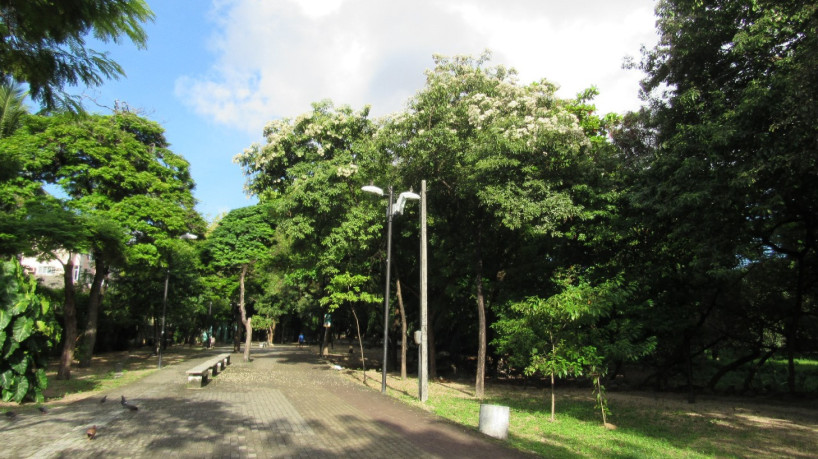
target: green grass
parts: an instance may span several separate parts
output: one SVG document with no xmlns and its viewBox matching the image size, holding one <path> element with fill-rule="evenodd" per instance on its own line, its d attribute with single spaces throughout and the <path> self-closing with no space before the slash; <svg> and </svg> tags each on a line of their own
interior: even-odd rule
<svg viewBox="0 0 818 459">
<path fill-rule="evenodd" d="M 118 373 L 113 371 L 109 371 L 105 373 L 92 373 L 67 380 L 49 380 L 49 385 L 47 391 L 48 394 L 53 394 L 51 398 L 61 398 L 67 395 L 84 393 L 89 392 L 104 392 L 112 390 L 142 378 L 156 371 L 156 369 L 143 369 L 132 371 L 124 370 Z"/>
<path fill-rule="evenodd" d="M 637 416 L 617 416 L 618 430 L 608 430 L 602 424 L 592 402 L 582 401 L 561 401 L 557 409 L 556 422 L 550 422 L 550 401 L 530 397 L 520 398 L 490 397 L 484 403 L 510 406 L 509 444 L 517 448 L 534 452 L 547 457 L 710 457 L 721 453 L 718 449 L 707 446 L 701 451 L 690 450 L 688 446 L 698 440 L 691 435 L 702 427 L 697 419 L 686 419 L 679 414 L 662 415 L 655 413 L 647 419 L 642 412 Z M 459 423 L 477 428 L 480 405 L 479 401 L 442 396 L 431 399 L 430 407 L 436 414 Z"/>
<path fill-rule="evenodd" d="M 788 363 L 786 359 L 770 359 L 757 372 L 751 386 L 755 392 L 769 394 L 788 392 L 787 382 L 788 372 Z M 805 358 L 798 358 L 794 360 L 796 372 L 796 391 L 805 394 L 818 392 L 818 360 Z M 732 356 L 724 355 L 720 361 L 710 359 L 700 363 L 697 371 L 695 383 L 702 387 L 708 383 L 710 377 L 717 372 L 718 367 L 730 361 Z M 750 363 L 741 368 L 726 375 L 720 380 L 715 389 L 719 392 L 724 392 L 730 389 L 739 390 L 743 385 Z"/>
<path fill-rule="evenodd" d="M 557 389 L 556 422 L 550 422 L 550 391 L 541 389 L 494 385 L 487 387 L 484 403 L 510 406 L 509 445 L 545 457 L 566 458 L 589 457 L 635 458 L 650 457 L 691 458 L 732 457 L 814 457 L 814 451 L 818 451 L 818 410 L 813 406 L 756 404 L 737 398 L 705 399 L 695 404 L 688 404 L 682 394 L 609 393 L 609 405 L 612 412 L 607 421 L 617 426 L 613 431 L 603 426 L 590 389 Z M 417 379 L 409 378 L 404 380 L 390 376 L 388 393 L 408 403 L 419 406 L 462 425 L 478 429 L 480 402 L 474 397 L 472 382 L 430 383 L 429 399 L 425 405 L 417 401 Z"/>
</svg>

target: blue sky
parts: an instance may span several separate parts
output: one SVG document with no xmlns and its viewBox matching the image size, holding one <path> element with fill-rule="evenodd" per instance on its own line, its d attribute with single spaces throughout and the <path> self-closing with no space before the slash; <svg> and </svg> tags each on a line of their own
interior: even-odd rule
<svg viewBox="0 0 818 459">
<path fill-rule="evenodd" d="M 390 0 L 147 0 L 157 18 L 144 26 L 148 34 L 148 48 L 142 51 L 129 44 L 88 44 L 93 49 L 106 52 L 125 69 L 127 77 L 93 88 L 82 89 L 88 110 L 106 113 L 118 102 L 163 125 L 172 150 L 188 159 L 196 186 L 197 209 L 210 220 L 222 212 L 254 203 L 243 191 L 244 176 L 231 158 L 255 142 L 262 142 L 262 128 L 268 121 L 309 111 L 311 102 L 331 98 L 337 105 L 348 104 L 357 109 L 368 103 L 375 117 L 402 110 L 407 99 L 424 86 L 424 70 L 433 66 L 432 55 L 478 54 L 491 49 L 494 63 L 517 68 L 521 84 L 545 78 L 561 86 L 560 96 L 569 97 L 592 85 L 599 87 L 598 110 L 620 112 L 638 108 L 638 71 L 621 69 L 625 56 L 638 58 L 640 46 L 655 44 L 653 0 L 575 0 L 571 2 L 535 0 Z"/>
</svg>

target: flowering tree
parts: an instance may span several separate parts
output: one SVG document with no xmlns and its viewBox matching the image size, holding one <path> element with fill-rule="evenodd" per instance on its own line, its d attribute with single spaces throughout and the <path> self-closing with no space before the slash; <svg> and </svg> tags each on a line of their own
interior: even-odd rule
<svg viewBox="0 0 818 459">
<path fill-rule="evenodd" d="M 366 276 L 369 271 L 378 271 L 373 265 L 371 245 L 380 238 L 382 226 L 371 223 L 373 203 L 367 200 L 359 204 L 363 182 L 362 169 L 372 171 L 372 137 L 375 127 L 368 117 L 368 107 L 356 112 L 347 106 L 336 107 L 329 101 L 313 104 L 313 110 L 296 118 L 271 121 L 264 129 L 266 145 L 255 144 L 233 159 L 242 166 L 247 177 L 246 190 L 259 196 L 262 202 L 269 203 L 279 222 L 276 231 L 281 248 L 287 246 L 285 288 L 276 290 L 276 296 L 291 297 L 287 290 L 299 292 L 299 296 L 322 297 L 334 278 L 341 273 Z M 314 317 L 322 317 L 325 310 L 303 311 Z"/>
<path fill-rule="evenodd" d="M 555 95 L 557 87 L 545 79 L 525 86 L 518 83 L 515 71 L 501 66 L 489 67 L 487 54 L 478 59 L 469 57 L 437 58 L 435 68 L 427 72 L 427 84 L 410 103 L 406 113 L 395 116 L 382 133 L 394 152 L 401 176 L 411 184 L 428 178 L 430 186 L 429 214 L 435 217 L 436 252 L 446 254 L 445 259 L 439 259 L 441 276 L 429 288 L 449 297 L 450 304 L 461 304 L 464 298 L 476 299 L 478 344 L 476 395 L 482 398 L 487 344 L 487 301 L 498 296 L 502 282 L 513 281 L 523 295 L 526 290 L 543 291 L 551 284 L 547 270 L 519 269 L 515 266 L 544 267 L 543 243 L 550 239 L 552 248 L 560 238 L 578 236 L 567 222 L 590 221 L 598 215 L 598 206 L 605 199 L 591 188 L 600 178 L 592 159 L 600 149 L 593 136 L 598 134 L 586 123 L 593 108 L 583 108 L 583 103 L 594 94 L 591 90 L 574 100 L 560 100 Z M 461 237 L 465 228 L 472 237 Z"/>
</svg>

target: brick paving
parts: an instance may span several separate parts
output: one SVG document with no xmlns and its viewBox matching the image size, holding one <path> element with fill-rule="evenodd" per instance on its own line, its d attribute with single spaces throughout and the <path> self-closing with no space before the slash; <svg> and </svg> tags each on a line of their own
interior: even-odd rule
<svg viewBox="0 0 818 459">
<path fill-rule="evenodd" d="M 264 458 L 270 457 L 315 458 L 341 457 L 372 458 L 464 457 L 477 458 L 529 457 L 473 430 L 447 422 L 420 409 L 405 405 L 373 390 L 348 381 L 306 349 L 292 346 L 277 346 L 270 349 L 253 349 L 251 362 L 243 363 L 241 354 L 232 354 L 232 365 L 200 389 L 187 388 L 185 371 L 208 358 L 202 357 L 166 367 L 141 380 L 111 391 L 105 403 L 100 403 L 101 395 L 53 408 L 46 414 L 30 409 L 21 411 L 15 419 L 0 419 L 0 457 L 141 457 Z M 140 409 L 134 413 L 119 404 L 121 394 Z M 84 432 L 93 425 L 97 425 L 97 438 L 88 441 Z M 224 348 L 212 352 L 225 352 Z"/>
</svg>

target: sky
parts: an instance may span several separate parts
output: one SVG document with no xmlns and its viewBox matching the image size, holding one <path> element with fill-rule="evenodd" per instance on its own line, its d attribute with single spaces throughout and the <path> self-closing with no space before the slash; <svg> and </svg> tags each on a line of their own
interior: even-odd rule
<svg viewBox="0 0 818 459">
<path fill-rule="evenodd" d="M 601 91 L 595 102 L 599 113 L 622 112 L 639 108 L 638 83 L 643 75 L 637 70 L 622 69 L 627 56 L 639 61 L 641 46 L 651 47 L 656 43 L 654 0 L 505 0 L 205 0 L 147 0 L 156 17 L 144 26 L 148 36 L 147 49 L 139 49 L 126 41 L 121 44 L 89 42 L 88 48 L 106 52 L 124 68 L 126 77 L 82 90 L 87 110 L 108 114 L 117 102 L 162 125 L 172 150 L 190 161 L 198 209 L 209 221 L 229 210 L 253 204 L 255 200 L 246 196 L 241 168 L 231 158 L 254 143 L 263 143 L 262 127 L 272 119 L 293 118 L 312 109 L 310 103 L 326 99 L 358 109 L 368 104 L 375 118 L 405 109 L 408 99 L 425 86 L 424 71 L 433 67 L 433 54 L 480 56 L 486 49 L 492 53 L 491 64 L 516 68 L 521 85 L 545 79 L 560 85 L 559 96 L 568 98 L 593 85 Z"/>
</svg>

